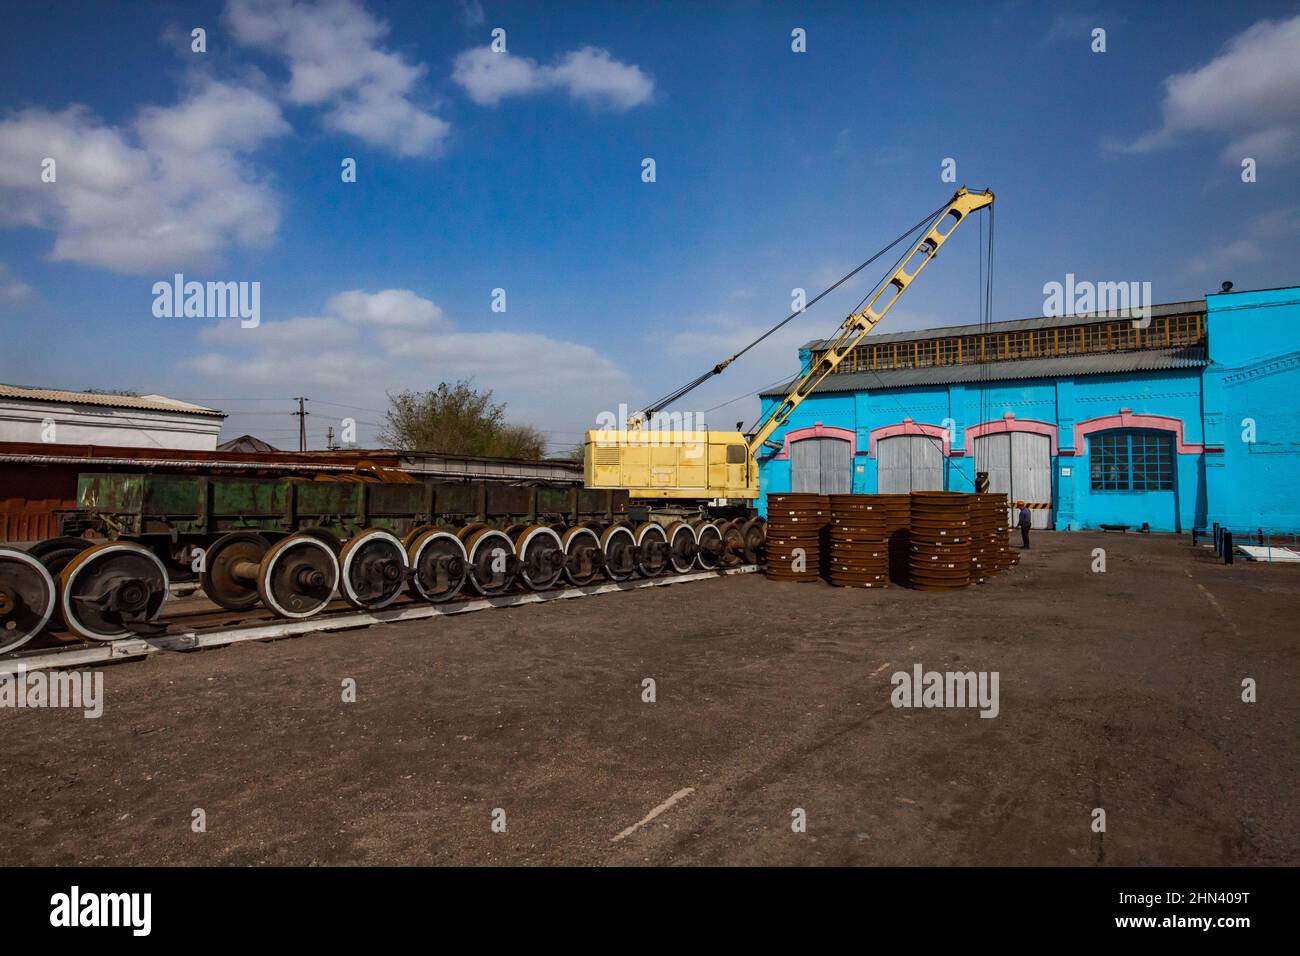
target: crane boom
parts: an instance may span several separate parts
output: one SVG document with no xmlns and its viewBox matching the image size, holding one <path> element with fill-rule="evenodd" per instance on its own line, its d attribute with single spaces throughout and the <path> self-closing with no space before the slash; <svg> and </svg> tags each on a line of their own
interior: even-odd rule
<svg viewBox="0 0 1300 956">
<path fill-rule="evenodd" d="M 992 204 L 994 200 L 993 191 L 973 192 L 961 187 L 929 230 L 909 251 L 891 277 L 885 281 L 866 307 L 851 314 L 845 319 L 835 340 L 794 385 L 783 401 L 758 427 L 747 443 L 751 456 L 756 456 L 769 437 L 843 360 L 852 350 L 884 317 L 960 223 L 971 213 Z"/>
<path fill-rule="evenodd" d="M 760 497 L 758 454 L 770 437 L 881 320 L 967 215 L 994 203 L 993 191 L 972 192 L 963 187 L 942 207 L 885 248 L 889 249 L 924 226 L 929 228 L 908 250 L 898 266 L 863 307 L 846 317 L 834 341 L 798 379 L 780 404 L 749 435 L 736 431 L 648 427 L 648 414 L 636 414 L 624 429 L 589 429 L 584 444 L 584 475 L 587 489 L 625 489 L 635 501 L 662 501 L 673 507 L 658 513 L 679 515 L 692 503 L 713 501 L 746 502 Z M 680 395 L 727 366 L 737 355 L 673 394 Z"/>
</svg>

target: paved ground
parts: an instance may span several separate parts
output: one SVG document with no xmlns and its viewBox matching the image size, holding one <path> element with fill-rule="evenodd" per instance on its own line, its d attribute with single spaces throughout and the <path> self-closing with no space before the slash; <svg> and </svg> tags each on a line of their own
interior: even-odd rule
<svg viewBox="0 0 1300 956">
<path fill-rule="evenodd" d="M 1217 565 L 1177 538 L 1042 533 L 1022 565 L 985 586 L 942 597 L 898 589 L 868 592 L 769 582 L 755 575 L 183 655 L 169 654 L 105 669 L 106 711 L 98 721 L 67 711 L 0 710 L 6 760 L 0 782 L 0 864 L 627 864 L 1300 864 L 1300 652 L 1295 641 L 1300 566 Z M 929 669 L 999 672 L 1000 715 L 986 720 L 970 709 L 894 709 L 889 676 L 917 664 Z M 688 787 L 676 804 L 622 840 L 612 838 Z M 1241 702 L 1241 681 L 1258 681 L 1258 703 Z M 357 703 L 340 702 L 343 679 L 357 681 Z M 1090 571 L 1095 547 L 1106 548 L 1107 573 Z M 191 832 L 193 808 L 206 811 L 207 833 Z M 1089 828 L 1096 806 L 1107 811 L 1104 835 Z M 657 703 L 642 702 L 643 679 L 657 682 Z M 806 811 L 807 833 L 791 832 L 794 809 Z M 505 810 L 506 833 L 490 829 L 494 808 Z"/>
</svg>

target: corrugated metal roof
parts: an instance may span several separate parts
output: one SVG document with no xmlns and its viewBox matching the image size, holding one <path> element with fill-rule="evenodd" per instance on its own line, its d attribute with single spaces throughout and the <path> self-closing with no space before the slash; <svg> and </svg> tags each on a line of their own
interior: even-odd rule
<svg viewBox="0 0 1300 956">
<path fill-rule="evenodd" d="M 960 365 L 871 371 L 829 375 L 817 388 L 816 393 L 875 390 L 905 387 L 1022 379 L 1066 377 L 1070 376 L 1200 367 L 1208 364 L 1204 347 L 1181 347 L 1177 348 L 994 362 L 983 365 Z M 797 380 L 793 380 L 785 385 L 760 392 L 764 396 L 785 396 Z"/>
<path fill-rule="evenodd" d="M 903 341 L 913 341 L 985 333 L 1013 332 L 1081 325 L 1115 320 L 1115 316 L 1088 314 L 1056 317 L 1036 317 L 990 323 L 986 326 L 972 324 L 878 334 L 873 333 L 860 344 L 871 345 Z M 1206 300 L 1200 299 L 1151 306 L 1152 317 L 1201 313 L 1206 312 Z M 802 348 L 817 350 L 825 348 L 831 340 L 820 339 L 807 342 Z"/>
<path fill-rule="evenodd" d="M 29 388 L 0 384 L 0 398 L 10 398 L 36 401 L 83 404 L 114 408 L 160 411 L 226 417 L 224 412 L 155 394 L 140 396 L 113 395 L 89 392 L 77 392 L 49 389 Z"/>
</svg>

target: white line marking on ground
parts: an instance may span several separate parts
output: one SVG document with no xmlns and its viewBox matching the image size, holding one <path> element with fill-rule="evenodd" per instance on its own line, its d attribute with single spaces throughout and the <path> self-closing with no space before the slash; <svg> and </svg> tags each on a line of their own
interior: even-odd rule
<svg viewBox="0 0 1300 956">
<path fill-rule="evenodd" d="M 878 668 L 869 675 L 869 676 L 874 678 L 876 676 L 889 666 L 889 662 L 885 662 Z"/>
<path fill-rule="evenodd" d="M 681 800 L 695 792 L 693 787 L 688 787 L 678 791 L 653 809 L 641 820 L 637 823 L 628 827 L 612 838 L 611 842 L 619 842 L 650 822 L 658 816 L 672 807 Z"/>
<path fill-rule="evenodd" d="M 1241 633 L 1237 626 L 1226 614 L 1213 595 L 1201 584 L 1197 582 L 1197 587 L 1206 597 L 1219 615 L 1231 628 L 1236 636 L 1240 637 Z"/>
</svg>

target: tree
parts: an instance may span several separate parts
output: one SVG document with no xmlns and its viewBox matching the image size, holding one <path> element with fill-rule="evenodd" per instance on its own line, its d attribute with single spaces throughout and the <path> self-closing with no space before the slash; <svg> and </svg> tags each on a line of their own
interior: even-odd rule
<svg viewBox="0 0 1300 956">
<path fill-rule="evenodd" d="M 441 382 L 435 390 L 424 392 L 408 390 L 389 395 L 389 407 L 379 439 L 385 446 L 411 451 L 419 450 L 447 454 L 491 457 L 542 458 L 546 443 L 543 434 L 531 425 L 510 424 L 505 421 L 505 403 L 493 403 L 491 390 L 480 392 L 473 388 L 470 381 L 460 381 L 453 385 Z"/>
</svg>

